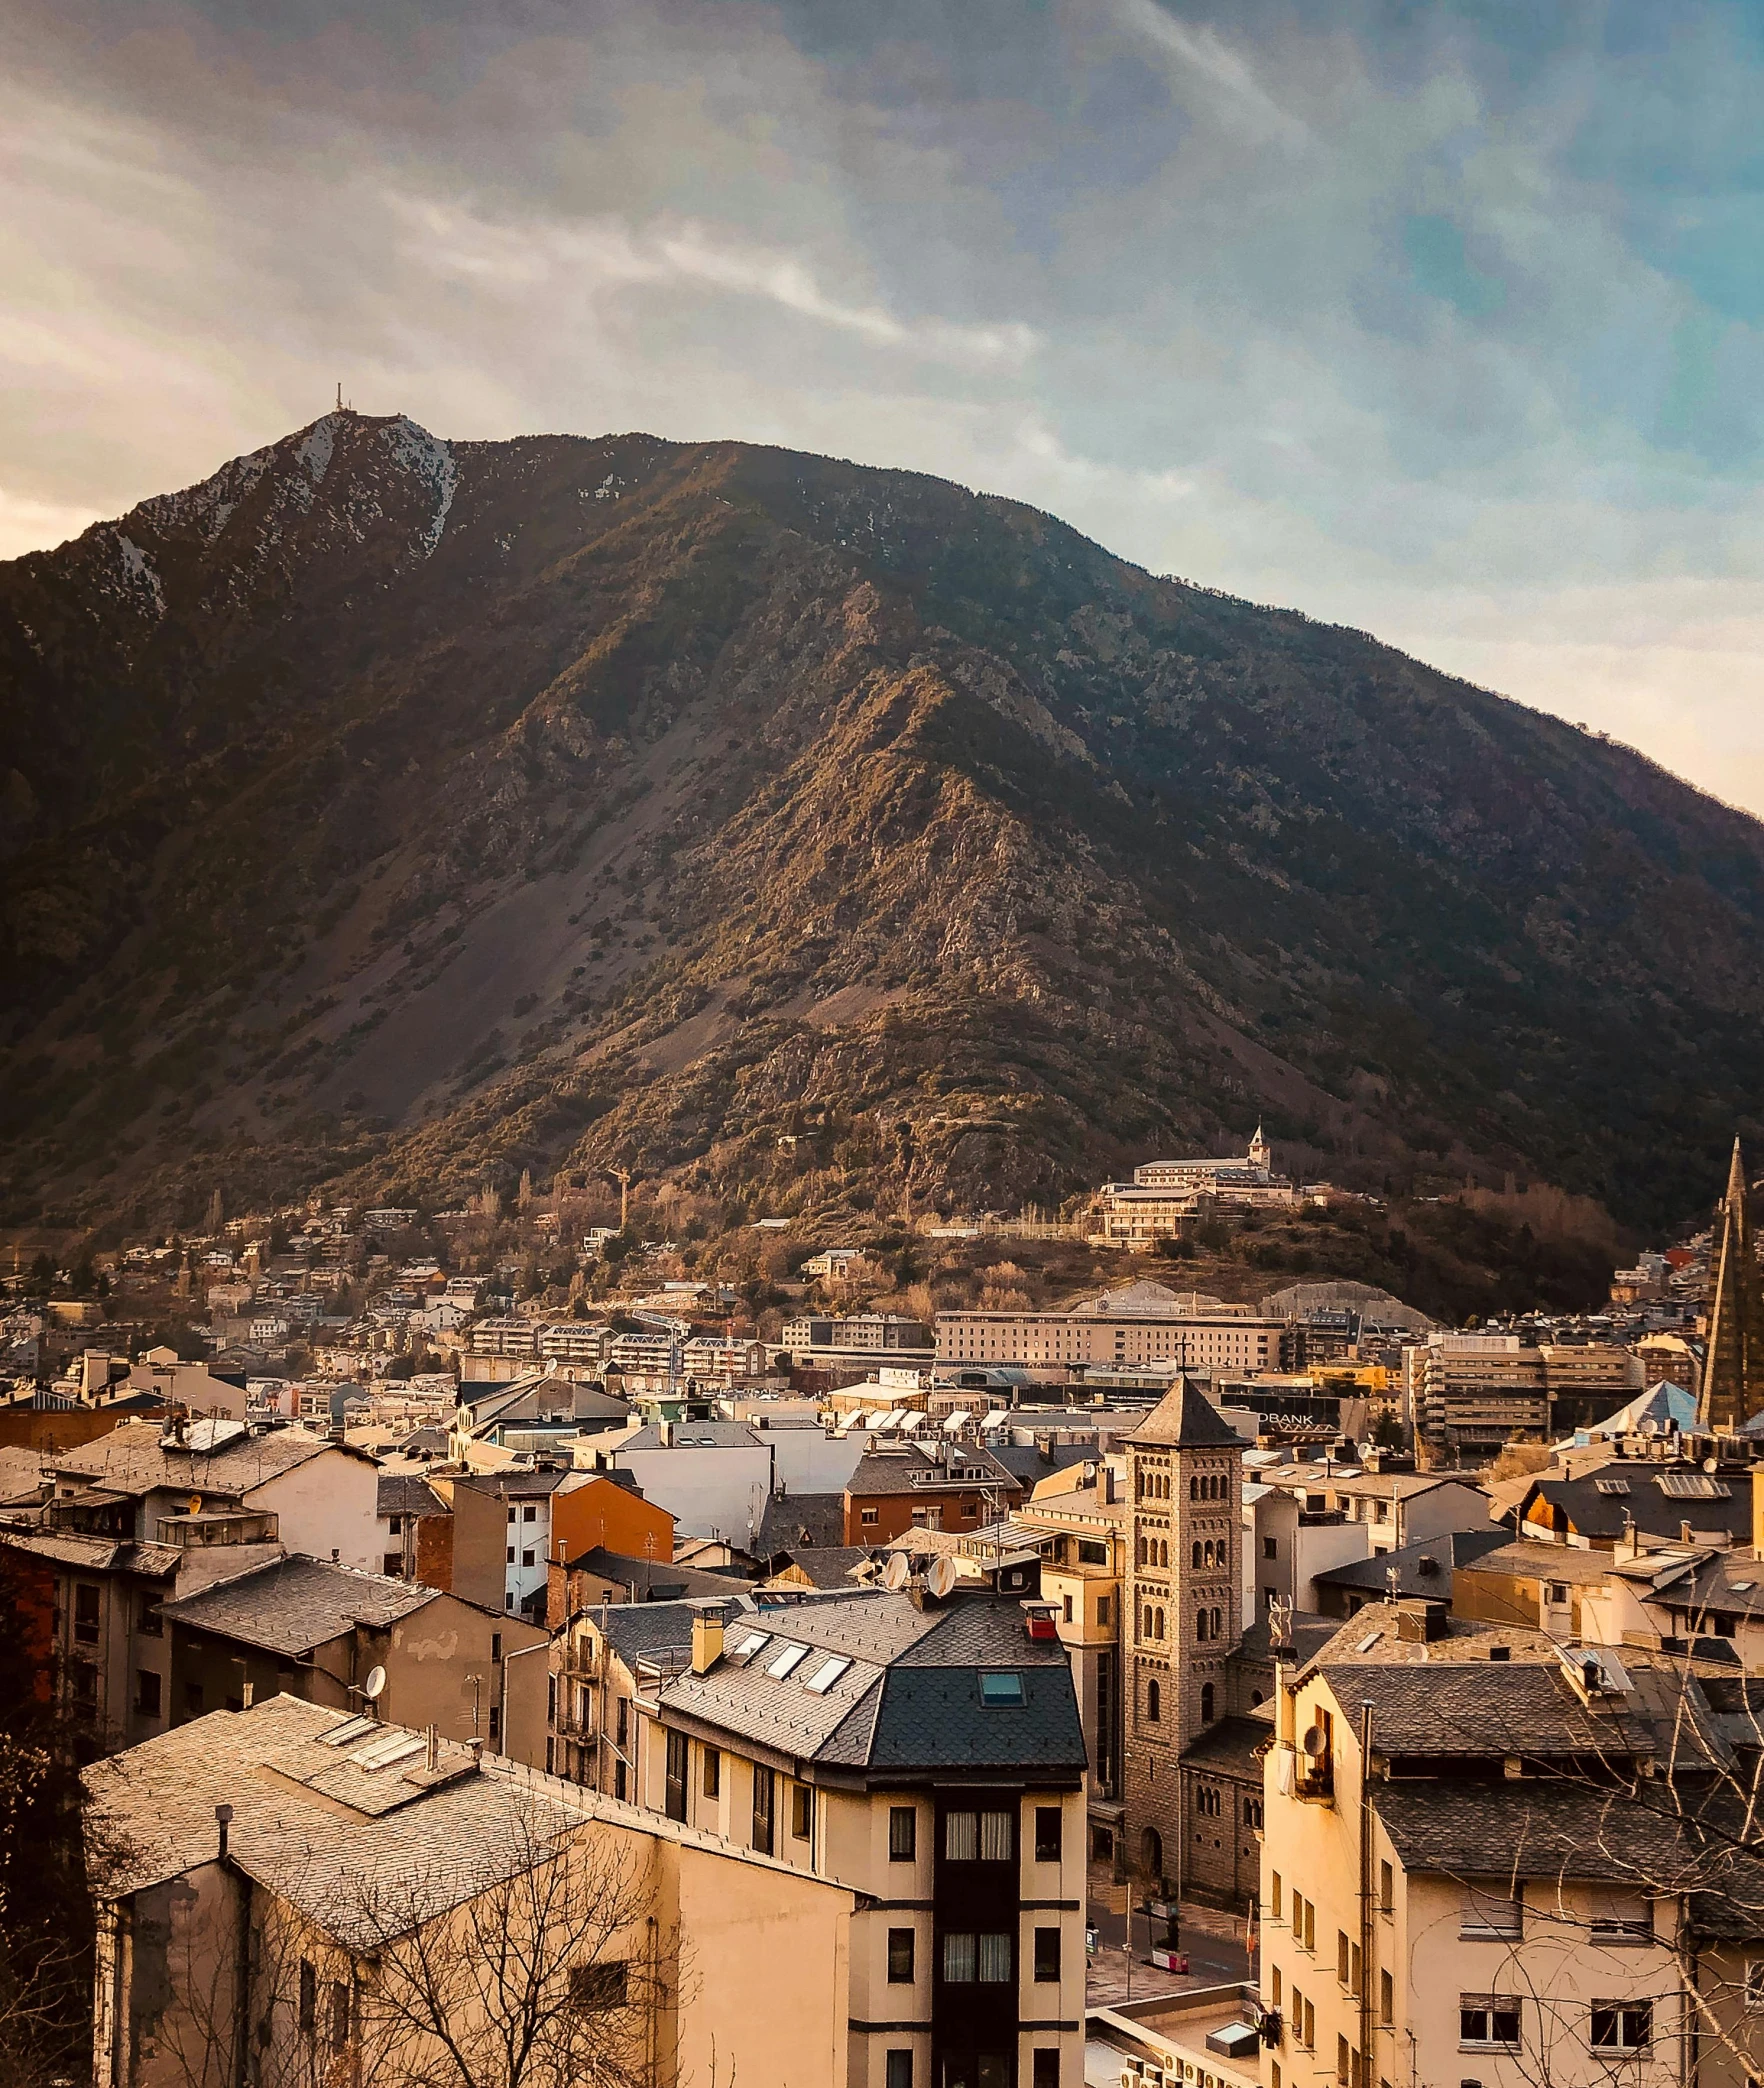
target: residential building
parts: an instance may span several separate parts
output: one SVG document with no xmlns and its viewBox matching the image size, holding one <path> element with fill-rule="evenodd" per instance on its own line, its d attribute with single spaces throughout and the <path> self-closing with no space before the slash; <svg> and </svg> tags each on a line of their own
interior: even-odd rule
<svg viewBox="0 0 1764 2088">
<path fill-rule="evenodd" d="M 849 1546 L 878 1546 L 916 1529 L 954 1533 L 971 1532 L 1001 1520 L 1017 1503 L 1024 1490 L 1020 1481 L 983 1448 L 947 1439 L 928 1448 L 909 1441 L 878 1442 L 860 1457 L 844 1490 L 844 1542 Z"/>
<path fill-rule="evenodd" d="M 489 2077 L 490 2054 L 526 2030 L 581 2078 L 640 2079 L 657 2087 L 798 2080 L 865 2088 L 852 2056 L 866 2041 L 847 2024 L 870 2004 L 853 1965 L 853 1890 L 827 1878 L 466 1747 L 281 1695 L 239 1714 L 211 1713 L 87 1772 L 95 1806 L 127 1852 L 99 1883 L 94 2088 L 186 2088 L 189 2082 L 335 2083 Z M 482 1975 L 494 1939 L 509 1947 L 494 1976 Z"/>
<path fill-rule="evenodd" d="M 645 1498 L 670 1512 L 681 1535 L 722 1538 L 748 1548 L 773 1488 L 774 1459 L 769 1437 L 742 1423 L 694 1420 L 668 1421 L 638 1429 L 594 1455 L 612 1469 L 629 1473 Z"/>
<path fill-rule="evenodd" d="M 256 1431 L 235 1420 L 186 1421 L 176 1416 L 171 1422 L 132 1421 L 50 1462 L 57 1499 L 107 1497 L 118 1509 L 117 1533 L 141 1542 L 162 1541 L 162 1526 L 200 1512 L 257 1511 L 274 1515 L 284 1547 L 375 1572 L 384 1558 L 383 1528 L 378 1514 L 378 1469 L 371 1456 L 298 1427 Z"/>
<path fill-rule="evenodd" d="M 1695 1460 L 1667 1455 L 1626 1457 L 1620 1443 L 1614 1456 L 1565 1471 L 1544 1470 L 1535 1475 L 1516 1512 L 1517 1534 L 1559 1544 L 1613 1551 L 1633 1533 L 1694 1544 L 1705 1534 L 1716 1543 L 1748 1543 L 1752 1540 L 1754 1477 L 1751 1465 L 1723 1459 L 1712 1473 Z M 1664 1453 L 1675 1446 L 1665 1439 L 1648 1445 Z"/>
<path fill-rule="evenodd" d="M 170 1705 L 172 1721 L 180 1724 L 218 1708 L 232 1710 L 285 1693 L 319 1704 L 425 1728 L 432 1725 L 447 1739 L 476 1740 L 536 1766 L 545 1759 L 546 1661 L 510 1657 L 549 1644 L 546 1629 L 426 1587 L 291 1554 L 160 1606 L 170 1639 Z M 379 1697 L 370 1699 L 364 1686 L 376 1669 L 384 1680 Z"/>
<path fill-rule="evenodd" d="M 1581 1343 L 1540 1343 L 1549 1408 L 1549 1429 L 1553 1437 L 1596 1424 L 1647 1386 L 1642 1358 L 1633 1351 L 1613 1343 L 1592 1341 Z"/>
<path fill-rule="evenodd" d="M 1742 1727 L 1723 1713 L 1732 1685 L 1705 1681 L 1671 1658 L 1638 1650 L 1565 1649 L 1522 1629 L 1450 1623 L 1436 1604 L 1367 1608 L 1279 1688 L 1266 1775 L 1261 1907 L 1261 2001 L 1273 2043 L 1263 2057 L 1267 2088 L 1328 2077 L 1349 2083 L 1477 2079 L 1504 2088 L 1546 2080 L 1572 2088 L 1696 2081 L 1740 2085 L 1749 2067 L 1700 2033 L 1696 1990 L 1739 2020 L 1745 1953 L 1764 1937 L 1755 1855 L 1739 1856 L 1727 1839 L 1712 1863 L 1696 1822 L 1755 1773 L 1729 1737 Z"/>
<path fill-rule="evenodd" d="M 1311 1577 L 1309 1605 L 1317 1613 L 1335 1620 L 1351 1616 L 1367 1605 L 1405 1598 L 1436 1600 L 1453 1610 L 1462 1573 L 1509 1544 L 1507 1531 L 1490 1527 L 1475 1531 L 1451 1530 L 1405 1546 L 1320 1571 Z"/>
<path fill-rule="evenodd" d="M 884 1365 L 930 1364 L 939 1352 L 932 1327 L 921 1321 L 892 1314 L 872 1313 L 844 1317 L 809 1315 L 785 1322 L 781 1332 L 781 1347 L 800 1365 L 820 1369 L 872 1371 Z"/>
<path fill-rule="evenodd" d="M 1668 1382 L 1696 1395 L 1700 1386 L 1702 1359 L 1699 1346 L 1683 1336 L 1666 1331 L 1645 1334 L 1635 1345 L 1634 1353 L 1641 1363 L 1645 1382 L 1650 1387 L 1661 1382 Z"/>
<path fill-rule="evenodd" d="M 1053 1636 L 1041 1637 L 1019 1603 L 983 1593 L 917 1601 L 905 1593 L 814 1596 L 729 1620 L 721 1604 L 700 1611 L 687 1662 L 637 1713 L 644 1799 L 680 1822 L 773 1855 L 794 1869 L 833 1879 L 866 1895 L 852 1922 L 852 2079 L 865 2082 L 1015 2083 L 1074 2088 L 1083 2080 L 1085 1838 L 1083 1737 L 1065 1654 Z"/>
<path fill-rule="evenodd" d="M 1425 1341 L 1404 1351 L 1405 1391 L 1416 1432 L 1434 1450 L 1474 1462 L 1492 1458 L 1512 1440 L 1546 1440 L 1551 1420 L 1544 1358 L 1538 1349 L 1512 1334 L 1458 1334 L 1433 1331 Z"/>
</svg>

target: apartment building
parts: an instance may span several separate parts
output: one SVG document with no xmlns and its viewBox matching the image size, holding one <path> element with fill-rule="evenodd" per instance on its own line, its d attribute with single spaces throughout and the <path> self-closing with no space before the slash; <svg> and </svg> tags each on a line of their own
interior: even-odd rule
<svg viewBox="0 0 1764 2088">
<path fill-rule="evenodd" d="M 1758 1859 L 1726 1842 L 1712 1864 L 1695 1821 L 1720 1814 L 1724 1792 L 1749 1787 L 1756 1759 L 1735 1748 L 1736 1723 L 1720 1715 L 1733 1685 L 1702 1679 L 1668 1656 L 1560 1646 L 1525 1629 L 1448 1624 L 1437 1604 L 1364 1609 L 1276 1692 L 1262 1859 L 1262 1966 L 1266 2088 L 1476 2080 L 1490 2088 L 1609 2088 L 1609 2084 L 1742 2083 L 1756 2063 L 1706 2033 L 1724 2013 L 1743 2049 L 1758 2045 L 1757 2019 L 1744 2014 L 1746 1952 L 1764 1940 Z"/>
<path fill-rule="evenodd" d="M 1085 1745 L 1067 1661 L 1057 1640 L 1034 1636 L 1022 1605 L 987 1593 L 957 1594 L 944 1603 L 881 1591 L 811 1597 L 727 1621 L 722 1604 L 700 1611 L 687 1664 L 658 1690 L 653 1714 L 640 1714 L 644 1797 L 675 1820 L 862 1893 L 851 1942 L 851 2081 L 865 2088 L 1081 2088 L 1084 2076 Z"/>
<path fill-rule="evenodd" d="M 1418 1436 L 1435 1450 L 1473 1462 L 1492 1458 L 1513 1439 L 1545 1441 L 1550 1431 L 1550 1407 L 1543 1354 L 1514 1335 L 1434 1333 L 1423 1343 L 1404 1350 L 1404 1395 Z"/>
<path fill-rule="evenodd" d="M 127 1855 L 106 1865 L 98 1891 L 94 2088 L 188 2088 L 189 2082 L 344 2083 L 505 2077 L 508 2050 L 544 2050 L 546 2078 L 640 2080 L 657 2088 L 800 2082 L 866 2088 L 854 2056 L 853 1889 L 802 1868 L 432 1735 L 280 1696 L 239 1713 L 214 1712 L 87 1772 L 95 1806 Z M 485 1969 L 493 1938 L 508 1946 L 493 1972 Z"/>
</svg>

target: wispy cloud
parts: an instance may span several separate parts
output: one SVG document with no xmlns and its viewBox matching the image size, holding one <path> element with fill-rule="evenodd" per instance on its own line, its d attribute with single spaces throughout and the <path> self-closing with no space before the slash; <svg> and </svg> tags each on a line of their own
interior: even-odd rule
<svg viewBox="0 0 1764 2088">
<path fill-rule="evenodd" d="M 1225 121 L 1244 124 L 1264 138 L 1294 147 L 1305 142 L 1308 127 L 1282 107 L 1262 85 L 1244 57 L 1207 24 L 1191 25 L 1172 16 L 1154 0 L 1112 0 L 1120 22 L 1176 60 L 1183 69 L 1217 93 L 1214 105 Z"/>
</svg>

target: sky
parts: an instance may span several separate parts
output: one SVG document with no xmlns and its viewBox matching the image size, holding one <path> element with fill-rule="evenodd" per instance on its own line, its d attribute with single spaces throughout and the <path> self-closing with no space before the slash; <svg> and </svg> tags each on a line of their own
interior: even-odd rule
<svg viewBox="0 0 1764 2088">
<path fill-rule="evenodd" d="M 771 0 L 0 0 L 0 557 L 47 545 L 316 418 L 335 394 L 455 438 L 631 430 L 764 441 L 926 471 L 1035 503 L 1145 566 L 1369 631 L 1451 671 L 1630 743 L 1731 802 L 1764 809 L 1764 5 L 1255 0 Z"/>
</svg>

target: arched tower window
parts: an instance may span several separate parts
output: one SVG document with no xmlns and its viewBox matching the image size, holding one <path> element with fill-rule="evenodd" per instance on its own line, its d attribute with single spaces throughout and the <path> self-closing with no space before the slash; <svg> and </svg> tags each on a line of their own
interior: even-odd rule
<svg viewBox="0 0 1764 2088">
<path fill-rule="evenodd" d="M 1200 1714 L 1203 1723 L 1212 1723 L 1215 1717 L 1215 1686 L 1211 1681 L 1202 1685 L 1200 1696 Z"/>
<path fill-rule="evenodd" d="M 1156 1723 L 1161 1721 L 1161 1690 L 1159 1680 L 1153 1679 L 1148 1682 L 1147 1693 L 1147 1714 L 1148 1722 Z"/>
</svg>

